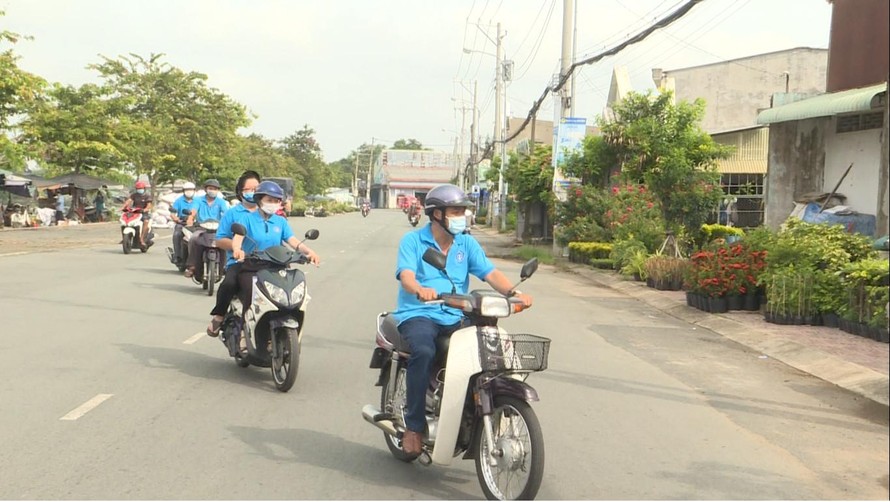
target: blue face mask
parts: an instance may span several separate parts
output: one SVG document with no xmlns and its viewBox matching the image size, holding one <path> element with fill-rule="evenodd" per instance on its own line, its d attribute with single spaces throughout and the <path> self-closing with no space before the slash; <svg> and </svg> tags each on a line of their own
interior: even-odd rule
<svg viewBox="0 0 890 502">
<path fill-rule="evenodd" d="M 465 232 L 467 227 L 466 224 L 466 216 L 462 216 L 458 217 L 447 217 L 448 225 L 448 230 L 451 234 L 456 236 Z"/>
<path fill-rule="evenodd" d="M 252 204 L 255 204 L 254 197 L 254 192 L 242 192 L 242 198 L 244 202 Z"/>
<path fill-rule="evenodd" d="M 145 190 L 143 189 L 137 189 L 136 192 L 138 194 L 144 194 L 145 192 Z"/>
</svg>

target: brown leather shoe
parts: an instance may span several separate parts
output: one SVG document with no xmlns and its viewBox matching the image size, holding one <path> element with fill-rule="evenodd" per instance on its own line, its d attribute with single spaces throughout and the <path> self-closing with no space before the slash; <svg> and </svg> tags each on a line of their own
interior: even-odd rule
<svg viewBox="0 0 890 502">
<path fill-rule="evenodd" d="M 406 430 L 403 435 L 402 440 L 402 450 L 409 455 L 419 455 L 422 451 L 422 434 L 411 430 Z"/>
</svg>

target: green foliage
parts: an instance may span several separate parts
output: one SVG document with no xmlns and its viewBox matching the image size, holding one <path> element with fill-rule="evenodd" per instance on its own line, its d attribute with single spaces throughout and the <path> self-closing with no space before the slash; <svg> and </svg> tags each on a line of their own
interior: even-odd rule
<svg viewBox="0 0 890 502">
<path fill-rule="evenodd" d="M 24 168 L 27 153 L 21 144 L 11 139 L 14 135 L 13 118 L 25 113 L 42 100 L 46 82 L 41 78 L 18 67 L 19 58 L 10 46 L 15 45 L 23 36 L 3 29 L 0 33 L 0 87 L 0 168 L 21 172 Z M 0 9 L 0 19 L 6 13 Z"/>
<path fill-rule="evenodd" d="M 648 256 L 648 252 L 644 243 L 636 239 L 630 239 L 620 240 L 613 242 L 609 258 L 613 260 L 616 269 L 621 269 L 627 265 L 633 259 L 637 259 L 636 256 L 641 253 L 644 257 Z"/>
<path fill-rule="evenodd" d="M 400 139 L 395 141 L 392 147 L 393 149 L 406 150 L 425 150 L 421 142 L 415 139 L 411 138 L 412 139 Z"/>
<path fill-rule="evenodd" d="M 647 280 L 648 274 L 646 263 L 650 256 L 646 251 L 644 247 L 640 248 L 631 248 L 623 260 L 623 264 L 614 261 L 616 268 L 620 268 L 620 273 L 626 276 L 630 276 L 637 277 L 641 280 Z"/>
<path fill-rule="evenodd" d="M 548 205 L 552 204 L 552 193 L 553 171 L 551 164 L 551 147 L 547 145 L 536 145 L 535 154 L 531 156 L 522 155 L 512 152 L 509 157 L 509 161 L 505 173 L 505 181 L 509 183 L 511 195 L 518 201 L 527 203 L 542 202 Z"/>
<path fill-rule="evenodd" d="M 614 261 L 609 258 L 593 258 L 589 260 L 589 263 L 592 267 L 602 269 L 614 269 Z"/>
<path fill-rule="evenodd" d="M 568 242 L 569 256 L 569 260 L 578 263 L 586 263 L 593 259 L 604 259 L 609 258 L 612 248 L 611 243 L 597 242 Z"/>
<path fill-rule="evenodd" d="M 525 245 L 516 249 L 514 253 L 516 257 L 524 261 L 529 260 L 536 257 L 540 263 L 547 264 L 552 264 L 556 262 L 551 252 L 547 249 L 540 247 Z"/>
<path fill-rule="evenodd" d="M 566 157 L 565 164 L 562 169 L 566 176 L 580 179 L 582 184 L 597 186 L 603 188 L 607 186 L 609 180 L 610 168 L 615 160 L 609 144 L 603 136 L 586 136 L 582 141 L 581 153 L 573 153 Z"/>
<path fill-rule="evenodd" d="M 730 236 L 736 236 L 740 237 L 746 235 L 742 229 L 719 224 L 705 224 L 701 226 L 701 231 L 706 242 L 710 242 L 716 239 L 724 239 Z"/>
<path fill-rule="evenodd" d="M 320 146 L 314 137 L 315 131 L 306 124 L 304 127 L 283 139 L 279 143 L 279 151 L 293 162 L 294 170 L 288 174 L 301 182 L 302 190 L 297 190 L 300 196 L 304 195 L 324 194 L 327 189 L 333 187 L 338 176 L 330 165 L 323 162 Z"/>
<path fill-rule="evenodd" d="M 653 252 L 658 248 L 665 238 L 665 223 L 660 212 L 658 202 L 651 191 L 642 185 L 629 185 L 614 186 L 609 190 L 609 195 L 602 199 L 604 204 L 603 225 L 609 232 L 612 240 L 621 240 L 634 239 L 644 243 L 648 251 Z"/>
</svg>

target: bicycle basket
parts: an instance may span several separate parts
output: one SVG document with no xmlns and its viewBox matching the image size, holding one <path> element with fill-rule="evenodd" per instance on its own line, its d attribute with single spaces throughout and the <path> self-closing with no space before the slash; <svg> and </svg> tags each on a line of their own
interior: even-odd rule
<svg viewBox="0 0 890 502">
<path fill-rule="evenodd" d="M 483 371 L 506 371 L 525 372 L 539 371 L 547 369 L 550 339 L 532 334 L 505 334 L 480 332 L 479 337 L 479 345 L 480 363 Z"/>
</svg>

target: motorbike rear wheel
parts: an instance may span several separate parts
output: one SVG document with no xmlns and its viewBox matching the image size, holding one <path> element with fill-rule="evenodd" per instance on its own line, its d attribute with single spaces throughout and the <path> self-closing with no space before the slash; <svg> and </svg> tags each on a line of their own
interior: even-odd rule
<svg viewBox="0 0 890 502">
<path fill-rule="evenodd" d="M 277 338 L 277 354 L 273 354 L 271 358 L 272 362 L 271 368 L 274 381 L 277 389 L 282 392 L 286 392 L 290 390 L 294 384 L 298 373 L 300 352 L 301 348 L 297 329 L 291 328 L 279 328 L 274 334 Z"/>
<path fill-rule="evenodd" d="M 492 466 L 490 462 L 492 447 L 487 442 L 484 431 L 478 431 L 477 437 L 479 442 L 475 462 L 477 476 L 487 500 L 530 500 L 536 496 L 542 480 L 544 464 L 544 444 L 542 431 L 538 418 L 529 404 L 525 401 L 513 397 L 496 396 L 492 416 L 493 441 L 500 454 L 496 457 L 497 465 Z M 481 419 L 478 427 L 483 427 Z"/>
<path fill-rule="evenodd" d="M 392 400 L 387 403 L 387 396 L 390 383 L 389 373 L 388 371 L 381 388 L 381 411 L 384 413 L 390 413 L 398 418 L 393 422 L 400 421 L 404 425 L 404 411 L 406 404 L 406 393 L 407 389 L 406 385 L 407 371 L 406 367 L 402 366 L 397 369 L 395 387 L 393 394 Z M 386 444 L 392 455 L 397 459 L 404 462 L 412 462 L 420 455 L 410 455 L 404 452 L 401 439 L 384 432 L 384 436 Z"/>
</svg>

